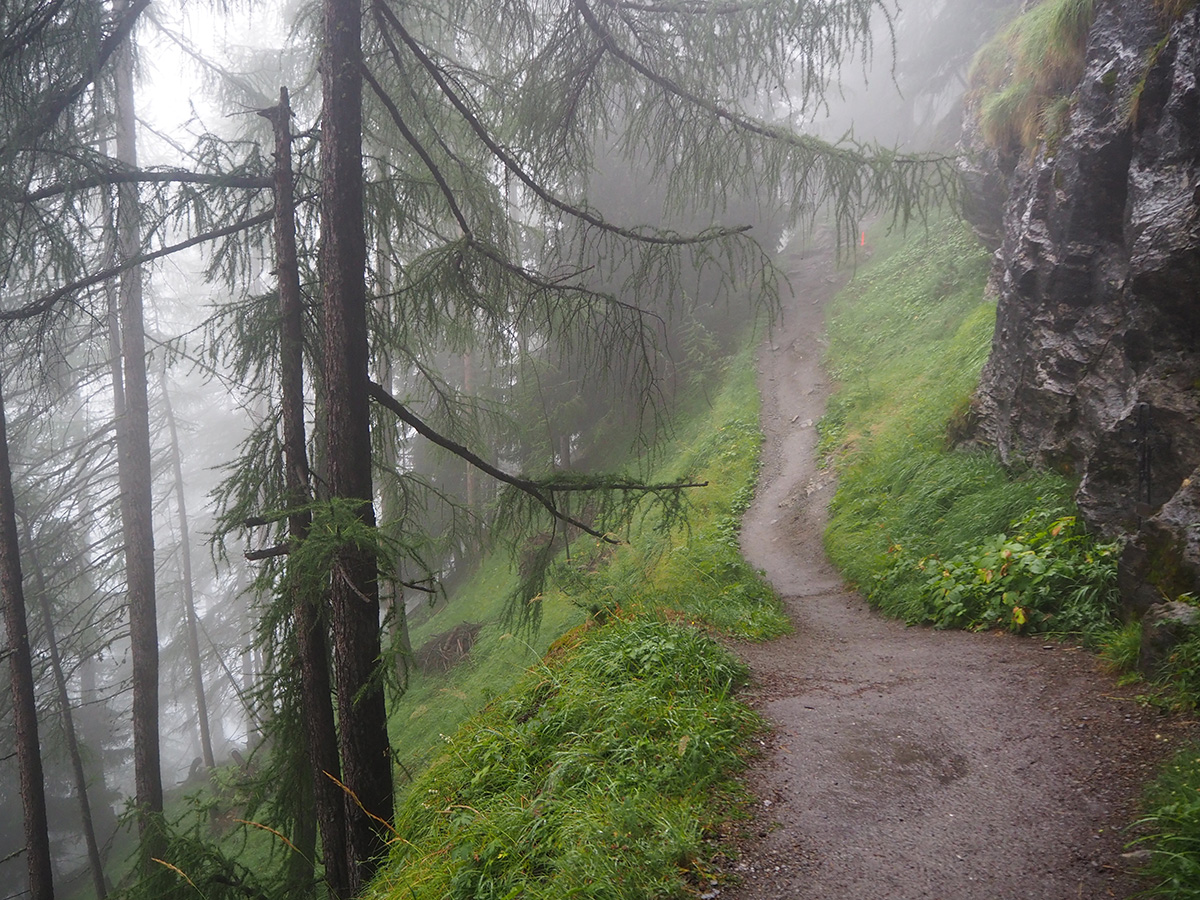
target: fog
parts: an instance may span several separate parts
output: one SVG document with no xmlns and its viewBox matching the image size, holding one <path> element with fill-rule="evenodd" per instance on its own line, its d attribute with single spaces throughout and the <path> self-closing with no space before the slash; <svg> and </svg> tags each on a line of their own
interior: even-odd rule
<svg viewBox="0 0 1200 900">
<path fill-rule="evenodd" d="M 611 459 L 653 442 L 677 396 L 702 384 L 713 357 L 736 347 L 743 324 L 768 311 L 779 280 L 769 261 L 780 247 L 830 223 L 831 207 L 800 191 L 791 173 L 752 149 L 715 161 L 695 152 L 702 128 L 630 139 L 674 114 L 624 84 L 604 91 L 562 82 L 560 96 L 529 97 L 571 126 L 541 130 L 527 110 L 493 111 L 495 141 L 516 160 L 504 165 L 443 107 L 408 123 L 421 134 L 440 133 L 444 143 L 405 144 L 380 92 L 409 90 L 415 103 L 434 83 L 407 71 L 408 84 L 365 88 L 370 378 L 415 415 L 507 476 L 553 477 L 606 472 Z M 256 187 L 146 180 L 140 186 L 142 252 L 165 252 L 143 265 L 163 788 L 173 798 L 207 785 L 208 760 L 244 772 L 266 765 L 262 728 L 286 704 L 277 683 L 288 629 L 272 619 L 289 543 L 282 448 L 276 267 L 270 229 L 271 124 L 257 113 L 290 89 L 298 203 L 299 276 L 305 299 L 305 412 L 316 499 L 324 499 L 325 415 L 319 219 L 321 81 L 315 65 L 319 18 L 305 2 L 238 4 L 154 4 L 133 30 L 139 166 L 143 171 L 225 172 Z M 114 331 L 116 276 L 85 281 L 115 264 L 116 188 L 33 203 L 6 202 L 5 275 L 0 287 L 3 386 L 56 888 L 61 896 L 91 896 L 71 737 L 75 737 L 100 850 L 111 885 L 119 883 L 135 845 L 135 775 L 129 624 L 117 434 L 120 347 Z M 824 69 L 824 103 L 797 105 L 811 85 L 786 75 L 755 80 L 712 73 L 723 100 L 775 127 L 909 153 L 954 151 L 970 56 L 1015 4 L 1003 0 L 922 0 L 874 11 L 873 48 Z M 404 677 L 402 620 L 452 600 L 455 585 L 487 549 L 520 525 L 547 526 L 501 502 L 498 480 L 376 407 L 372 414 L 375 509 L 394 558 L 381 562 L 386 654 L 398 682 Z M 0 148 L 7 198 L 117 170 L 103 76 L 43 141 L 71 148 L 36 168 L 11 129 Z M 25 893 L 27 863 L 14 732 L 0 729 L 0 900 Z M 467 94 L 470 67 L 517 68 L 502 46 L 487 45 L 431 13 L 416 22 Z M 43 60 L 7 102 L 32 108 L 59 75 Z M 630 239 L 661 231 L 672 236 L 717 233 L 725 243 L 653 244 Z M 516 174 L 520 163 L 571 202 L 555 207 Z M 258 224 L 173 252 L 163 250 L 258 216 Z M 396 51 L 375 35 L 367 62 L 381 69 Z M 40 315 L 17 316 L 33 302 L 75 284 Z M 7 666 L 0 716 L 13 720 Z M 18 12 L 5 7 L 5 28 L 17 36 Z M 546 50 L 546 68 L 573 52 Z M 17 52 L 5 37 L 3 65 Z"/>
</svg>

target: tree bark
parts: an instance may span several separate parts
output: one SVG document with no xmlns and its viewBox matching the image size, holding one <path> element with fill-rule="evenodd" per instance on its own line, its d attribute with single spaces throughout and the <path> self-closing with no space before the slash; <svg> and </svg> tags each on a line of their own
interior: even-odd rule
<svg viewBox="0 0 1200 900">
<path fill-rule="evenodd" d="M 34 682 L 20 560 L 15 505 L 2 391 L 0 386 L 0 599 L 3 603 L 8 645 L 14 715 L 15 740 L 24 820 L 29 893 L 33 900 L 52 900 L 54 896 L 43 771 L 41 761 Z"/>
<path fill-rule="evenodd" d="M 144 874 L 149 875 L 163 871 L 151 858 L 162 857 L 166 842 L 160 823 L 163 806 L 159 734 L 159 671 L 152 507 L 147 375 L 143 311 L 143 279 L 140 265 L 124 270 L 120 282 L 120 336 L 123 359 L 125 411 L 117 421 L 119 448 L 119 477 L 124 540 L 132 670 L 132 701 L 135 795 Z M 126 167 L 137 168 L 132 46 L 125 41 L 115 54 L 117 159 Z M 125 261 L 140 254 L 141 210 L 137 185 L 129 184 L 118 187 L 118 256 Z M 129 7 L 129 0 L 119 0 L 117 11 L 120 15 Z"/>
<path fill-rule="evenodd" d="M 38 557 L 37 546 L 34 542 L 28 520 L 22 518 L 25 535 L 25 545 L 29 551 L 29 560 L 33 567 L 33 583 L 37 587 L 38 605 L 42 614 L 42 628 L 46 633 L 46 646 L 50 653 L 50 670 L 54 677 L 54 687 L 62 723 L 63 735 L 67 743 L 67 754 L 71 760 L 71 774 L 75 781 L 75 795 L 79 801 L 79 817 L 88 858 L 88 868 L 92 877 L 92 888 L 96 893 L 97 900 L 104 900 L 108 895 L 108 885 L 104 878 L 104 863 L 100 856 L 100 845 L 96 838 L 96 829 L 92 819 L 92 805 L 88 797 L 87 776 L 83 768 L 83 754 L 79 752 L 79 738 L 75 730 L 75 717 L 71 710 L 71 696 L 67 689 L 67 678 L 63 672 L 62 657 L 58 650 L 58 638 L 54 626 L 54 616 L 50 608 L 50 593 L 46 583 L 46 574 Z"/>
<path fill-rule="evenodd" d="M 190 549 L 190 536 L 177 425 L 170 399 L 165 363 L 161 375 L 161 388 L 170 441 L 179 522 L 182 595 L 185 618 L 185 635 L 196 706 L 201 752 L 204 765 L 210 769 L 215 768 L 215 759 L 211 737 L 203 671 L 199 647 L 198 622 L 195 608 Z"/>
<path fill-rule="evenodd" d="M 355 500 L 363 526 L 375 527 L 369 417 L 365 268 L 366 256 L 362 146 L 362 14 L 360 0 L 325 0 L 323 21 L 321 194 L 322 276 L 324 298 L 327 464 L 326 481 L 332 501 Z M 382 680 L 374 677 L 380 653 L 379 608 L 376 553 L 372 547 L 347 545 L 336 557 L 331 582 L 335 670 L 339 719 L 339 741 L 347 789 L 348 837 L 353 891 L 370 879 L 386 846 L 386 827 L 393 815 L 391 764 Z"/>
<path fill-rule="evenodd" d="M 295 228 L 289 97 L 286 88 L 281 89 L 279 106 L 264 112 L 274 126 L 276 151 L 275 210 L 275 256 L 281 319 L 281 375 L 283 444 L 288 507 L 295 511 L 288 519 L 289 538 L 294 545 L 306 539 L 313 519 L 307 505 L 311 499 L 304 410 L 303 362 L 303 306 L 299 278 Z M 293 613 L 300 660 L 302 711 L 304 717 L 308 758 L 313 777 L 312 797 L 321 834 L 325 877 L 330 894 L 338 899 L 351 896 L 351 880 L 346 838 L 345 797 L 333 779 L 341 777 L 336 728 L 331 698 L 331 688 L 325 627 L 316 604 L 324 602 L 323 591 L 306 591 L 301 583 L 294 583 Z"/>
</svg>

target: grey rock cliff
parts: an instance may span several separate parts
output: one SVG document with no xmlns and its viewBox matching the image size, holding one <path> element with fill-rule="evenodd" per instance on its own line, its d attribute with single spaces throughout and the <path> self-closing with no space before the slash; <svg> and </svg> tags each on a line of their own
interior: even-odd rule
<svg viewBox="0 0 1200 900">
<path fill-rule="evenodd" d="M 1025 462 L 1079 476 L 1078 502 L 1087 524 L 1107 535 L 1132 535 L 1135 543 L 1167 539 L 1182 549 L 1181 566 L 1200 573 L 1200 547 L 1177 533 L 1179 525 L 1152 519 L 1200 464 L 1200 21 L 1197 9 L 1168 24 L 1147 0 L 1097 0 L 1084 73 L 1077 89 L 1068 130 L 1057 145 L 1022 158 L 1008 178 L 1009 191 L 991 285 L 998 302 L 996 333 L 976 401 L 981 436 L 997 447 L 1006 463 Z M 983 192 L 975 192 L 973 218 L 982 233 L 997 216 Z M 988 185 L 988 158 L 977 155 L 966 185 Z M 1129 586 L 1154 576 L 1128 558 L 1122 582 Z M 1155 547 L 1142 546 L 1143 557 L 1155 557 Z"/>
</svg>

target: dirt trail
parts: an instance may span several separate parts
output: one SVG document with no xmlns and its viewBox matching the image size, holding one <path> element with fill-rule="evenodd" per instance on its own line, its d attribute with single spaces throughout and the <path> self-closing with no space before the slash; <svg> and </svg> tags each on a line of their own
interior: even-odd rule
<svg viewBox="0 0 1200 900">
<path fill-rule="evenodd" d="M 869 611 L 862 598 L 846 591 L 821 549 L 825 512 L 832 490 L 830 475 L 814 465 L 815 427 L 829 389 L 819 363 L 824 302 L 845 279 L 826 252 L 793 263 L 794 297 L 786 297 L 783 323 L 762 347 L 759 364 L 767 438 L 760 492 L 744 523 L 743 546 L 749 561 L 766 571 L 795 621 L 795 634 L 767 644 L 738 647 L 754 671 L 753 701 L 772 723 L 773 732 L 751 772 L 751 786 L 760 799 L 750 839 L 736 868 L 743 884 L 717 891 L 726 900 L 793 898 L 863 900 L 1127 897 L 1142 886 L 1128 872 L 1135 864 L 1121 857 L 1140 787 L 1167 750 L 1167 725 L 1113 686 L 1089 654 L 1066 646 L 1001 635 L 912 629 Z"/>
</svg>

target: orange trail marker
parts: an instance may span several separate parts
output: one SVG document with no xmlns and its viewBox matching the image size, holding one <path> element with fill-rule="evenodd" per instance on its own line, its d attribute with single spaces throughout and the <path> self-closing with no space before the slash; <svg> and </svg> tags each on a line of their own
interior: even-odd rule
<svg viewBox="0 0 1200 900">
<path fill-rule="evenodd" d="M 864 229 L 861 233 L 861 237 L 860 246 L 864 246 L 865 248 L 865 231 Z"/>
</svg>

